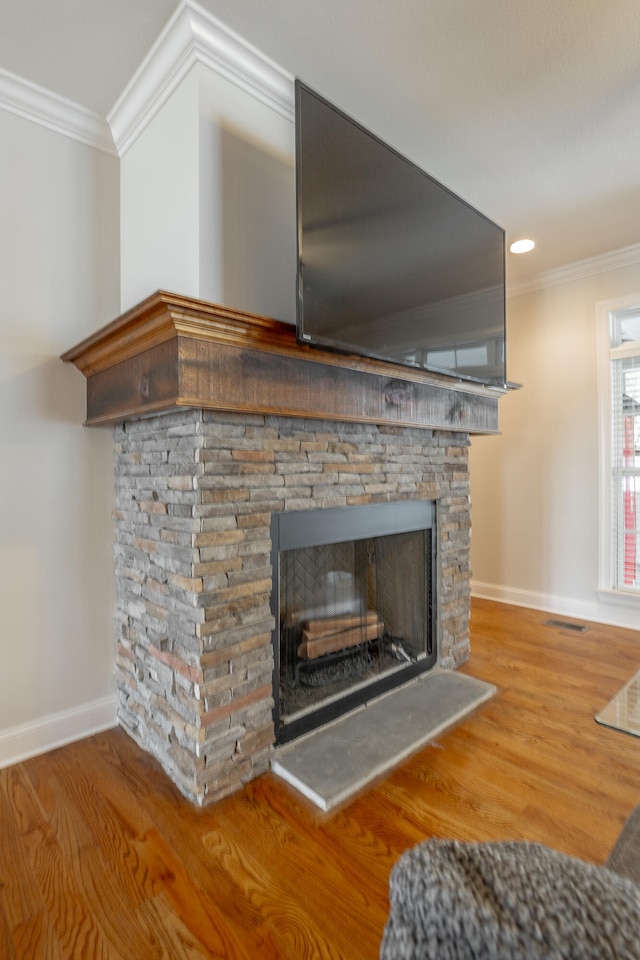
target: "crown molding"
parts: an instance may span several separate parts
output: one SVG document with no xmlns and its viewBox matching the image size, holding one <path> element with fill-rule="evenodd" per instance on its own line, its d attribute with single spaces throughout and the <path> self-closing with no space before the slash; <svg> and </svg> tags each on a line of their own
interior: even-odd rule
<svg viewBox="0 0 640 960">
<path fill-rule="evenodd" d="M 119 155 L 123 156 L 193 66 L 198 63 L 203 64 L 288 119 L 293 120 L 293 77 L 225 25 L 191 0 L 182 1 L 107 117 Z"/>
<path fill-rule="evenodd" d="M 25 79 L 0 68 L 0 108 L 66 136 L 111 155 L 117 155 L 110 129 L 105 119 L 74 102 L 45 89 Z"/>
<path fill-rule="evenodd" d="M 542 273 L 532 281 L 507 288 L 507 295 L 508 299 L 595 276 L 613 270 L 640 264 L 640 244 L 635 244 L 624 248 L 590 258 L 574 262 Z"/>
</svg>

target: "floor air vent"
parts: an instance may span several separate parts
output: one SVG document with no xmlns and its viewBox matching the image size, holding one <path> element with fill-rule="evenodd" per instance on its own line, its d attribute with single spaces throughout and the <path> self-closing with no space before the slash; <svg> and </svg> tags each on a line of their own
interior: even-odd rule
<svg viewBox="0 0 640 960">
<path fill-rule="evenodd" d="M 587 628 L 586 625 L 574 622 L 557 619 L 549 619 L 544 621 L 544 625 L 562 629 L 570 630 L 574 632 L 581 633 L 586 632 Z"/>
</svg>

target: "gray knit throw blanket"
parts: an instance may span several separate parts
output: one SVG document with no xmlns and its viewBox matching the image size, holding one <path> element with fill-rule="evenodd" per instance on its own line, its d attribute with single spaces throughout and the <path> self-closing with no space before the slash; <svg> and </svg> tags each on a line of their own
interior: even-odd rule
<svg viewBox="0 0 640 960">
<path fill-rule="evenodd" d="M 380 951 L 381 960 L 567 960 L 640 960 L 640 885 L 603 868 L 564 855 L 538 844 L 512 842 L 469 844 L 452 841 L 430 840 L 406 852 L 394 867 L 390 881 L 391 907 Z"/>
</svg>

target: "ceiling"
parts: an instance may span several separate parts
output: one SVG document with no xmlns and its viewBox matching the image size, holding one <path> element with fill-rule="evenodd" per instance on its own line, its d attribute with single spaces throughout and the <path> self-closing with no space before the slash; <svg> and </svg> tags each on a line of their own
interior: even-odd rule
<svg viewBox="0 0 640 960">
<path fill-rule="evenodd" d="M 545 271 L 640 243 L 640 2 L 631 0 L 349 0 L 200 0 L 200 4 L 289 72 L 301 78 L 506 229 L 508 241 L 530 235 L 538 244 L 531 254 L 507 257 L 509 286 L 529 285 Z M 0 67 L 106 116 L 178 3 L 169 0 L 0 0 Z"/>
</svg>

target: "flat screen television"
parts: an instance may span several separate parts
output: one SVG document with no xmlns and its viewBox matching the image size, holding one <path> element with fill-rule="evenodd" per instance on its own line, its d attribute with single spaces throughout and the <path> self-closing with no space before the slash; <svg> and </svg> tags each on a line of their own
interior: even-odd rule
<svg viewBox="0 0 640 960">
<path fill-rule="evenodd" d="M 455 377 L 500 386 L 506 385 L 505 328 L 505 235 L 503 229 L 297 79 L 295 86 L 298 289 L 297 304 L 297 336 L 301 342 L 424 369 Z"/>
</svg>

